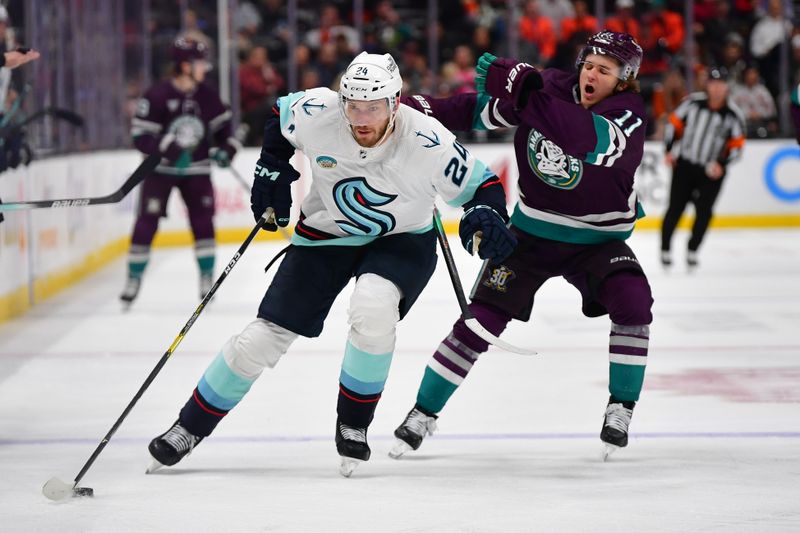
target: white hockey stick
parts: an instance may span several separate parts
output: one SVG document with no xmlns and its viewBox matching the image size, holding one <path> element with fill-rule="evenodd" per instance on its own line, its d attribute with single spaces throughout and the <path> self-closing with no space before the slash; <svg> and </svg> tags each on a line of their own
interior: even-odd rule
<svg viewBox="0 0 800 533">
<path fill-rule="evenodd" d="M 536 355 L 537 352 L 516 346 L 504 341 L 484 328 L 480 323 L 472 314 L 467 304 L 463 289 L 442 223 L 438 209 L 434 206 L 433 217 L 437 236 L 461 311 L 466 326 L 477 335 L 484 340 L 493 345 L 509 352 L 524 355 Z"/>
</svg>

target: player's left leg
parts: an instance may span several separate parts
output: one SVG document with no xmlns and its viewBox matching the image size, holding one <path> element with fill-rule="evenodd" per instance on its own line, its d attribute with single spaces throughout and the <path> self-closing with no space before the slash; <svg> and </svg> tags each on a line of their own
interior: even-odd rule
<svg viewBox="0 0 800 533">
<path fill-rule="evenodd" d="M 601 432 L 601 440 L 607 444 L 606 457 L 616 448 L 626 446 L 628 441 L 628 431 L 634 406 L 639 399 L 643 384 L 649 345 L 649 326 L 652 321 L 651 309 L 653 301 L 650 288 L 646 278 L 642 272 L 626 270 L 613 273 L 602 282 L 599 292 L 599 300 L 608 311 L 611 321 L 609 348 L 609 391 L 610 395 Z"/>
<path fill-rule="evenodd" d="M 199 271 L 199 297 L 203 298 L 213 284 L 214 278 L 215 252 L 215 232 L 213 218 L 215 212 L 214 199 L 214 192 L 210 176 L 198 176 L 187 178 L 178 185 L 188 211 L 190 224 L 194 238 L 194 249 Z"/>
<path fill-rule="evenodd" d="M 633 251 L 623 241 L 611 241 L 603 244 L 588 246 L 586 252 L 576 255 L 570 263 L 565 279 L 579 289 L 582 295 L 582 310 L 585 316 L 594 317 L 608 314 L 611 320 L 609 351 L 609 399 L 600 438 L 606 445 L 606 455 L 617 448 L 626 446 L 633 408 L 641 392 L 646 367 L 649 341 L 649 326 L 652 321 L 652 293 L 646 277 Z"/>
<path fill-rule="evenodd" d="M 166 216 L 166 208 L 173 183 L 173 178 L 159 174 L 146 177 L 141 186 L 137 216 L 134 225 L 128 257 L 128 270 L 126 284 L 120 296 L 123 306 L 127 309 L 138 296 L 143 276 L 150 257 L 151 244 L 158 229 L 160 218 Z"/>
<path fill-rule="evenodd" d="M 367 461 L 371 455 L 366 439 L 366 434 L 387 379 L 395 345 L 395 327 L 406 314 L 426 285 L 435 267 L 435 234 L 431 231 L 423 234 L 402 234 L 380 238 L 369 245 L 356 271 L 358 278 L 350 303 L 349 314 L 350 329 L 340 376 L 340 389 L 337 406 L 338 419 L 336 436 L 337 450 L 343 458 L 341 474 L 349 476 L 359 461 Z"/>
<path fill-rule="evenodd" d="M 698 267 L 698 262 L 697 253 L 712 219 L 713 213 L 713 208 L 721 188 L 723 178 L 716 180 L 705 178 L 699 181 L 694 202 L 696 215 L 688 245 L 687 256 L 687 266 L 691 269 Z"/>
</svg>

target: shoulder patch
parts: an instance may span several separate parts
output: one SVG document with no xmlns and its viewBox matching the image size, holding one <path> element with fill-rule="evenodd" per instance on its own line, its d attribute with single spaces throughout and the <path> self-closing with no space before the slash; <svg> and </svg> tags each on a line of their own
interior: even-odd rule
<svg viewBox="0 0 800 533">
<path fill-rule="evenodd" d="M 418 130 L 414 132 L 417 137 L 422 137 L 427 140 L 427 143 L 422 145 L 426 148 L 432 148 L 441 144 L 438 134 L 431 129 L 430 134 L 429 133 Z"/>
</svg>

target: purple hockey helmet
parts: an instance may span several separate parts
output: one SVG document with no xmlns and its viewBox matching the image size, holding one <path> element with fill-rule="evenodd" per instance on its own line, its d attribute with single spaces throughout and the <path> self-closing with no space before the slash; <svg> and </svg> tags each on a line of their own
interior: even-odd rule
<svg viewBox="0 0 800 533">
<path fill-rule="evenodd" d="M 637 78 L 643 55 L 642 47 L 628 34 L 604 30 L 591 36 L 582 50 L 576 62 L 576 67 L 579 68 L 589 54 L 607 55 L 618 61 L 621 67 L 618 77 L 622 80 L 626 80 L 632 77 Z"/>
<path fill-rule="evenodd" d="M 173 61 L 177 64 L 184 62 L 189 62 L 207 59 L 207 48 L 204 43 L 181 37 L 174 41 L 171 53 Z"/>
</svg>

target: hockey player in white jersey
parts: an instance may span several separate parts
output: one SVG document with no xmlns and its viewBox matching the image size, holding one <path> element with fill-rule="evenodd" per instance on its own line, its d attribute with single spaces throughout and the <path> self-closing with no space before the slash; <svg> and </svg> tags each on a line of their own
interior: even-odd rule
<svg viewBox="0 0 800 533">
<path fill-rule="evenodd" d="M 392 56 L 362 53 L 352 61 L 341 79 L 339 92 L 318 88 L 281 97 L 265 129 L 265 139 L 255 173 L 251 202 L 256 220 L 271 206 L 278 226 L 288 225 L 291 205 L 290 184 L 300 176 L 288 162 L 297 148 L 309 158 L 313 175 L 310 193 L 305 198 L 290 246 L 259 307 L 256 319 L 223 345 L 170 429 L 149 443 L 154 467 L 175 464 L 191 451 L 244 396 L 265 367 L 273 368 L 298 336 L 318 337 L 333 301 L 353 276 L 357 278 L 348 309 L 349 332 L 340 373 L 335 440 L 341 460 L 340 472 L 348 477 L 359 463 L 371 457 L 366 435 L 387 378 L 395 345 L 395 329 L 426 285 L 436 265 L 436 239 L 432 221 L 433 202 L 438 195 L 451 206 L 463 206 L 465 211 L 458 228 L 463 243 L 471 253 L 474 233 L 481 231 L 479 257 L 501 262 L 516 246 L 516 238 L 508 231 L 505 194 L 499 179 L 456 140 L 455 136 L 437 121 L 399 103 L 402 80 Z M 285 401 L 305 402 L 303 384 L 298 382 L 297 393 Z"/>
</svg>

